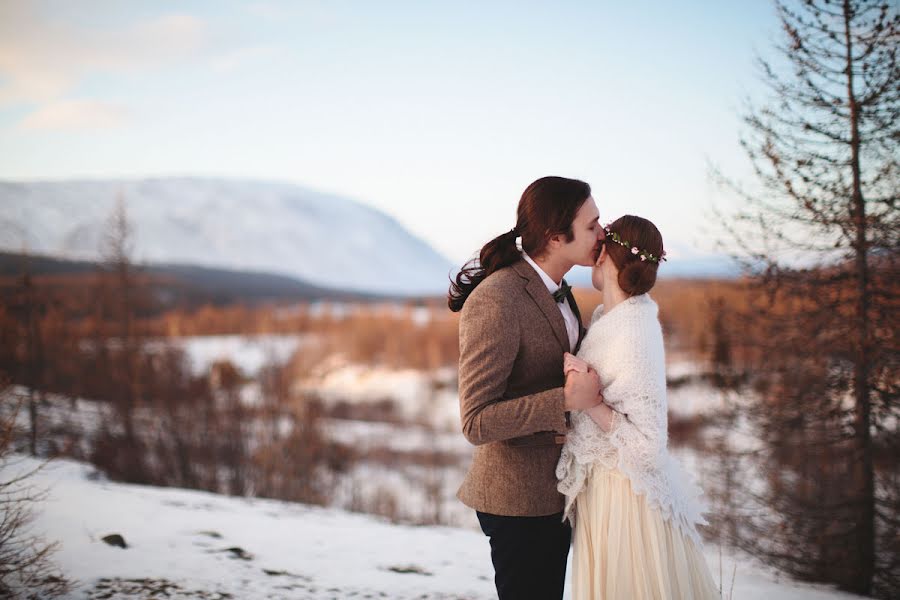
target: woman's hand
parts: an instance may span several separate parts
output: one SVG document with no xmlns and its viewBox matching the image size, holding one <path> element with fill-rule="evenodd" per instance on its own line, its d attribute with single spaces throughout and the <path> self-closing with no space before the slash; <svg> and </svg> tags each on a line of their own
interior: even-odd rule
<svg viewBox="0 0 900 600">
<path fill-rule="evenodd" d="M 590 370 L 590 365 L 585 361 L 568 352 L 564 353 L 564 375 L 568 375 L 571 371 L 586 373 Z"/>
<path fill-rule="evenodd" d="M 602 401 L 602 396 L 599 396 L 600 403 L 595 406 L 585 410 L 585 411 L 591 418 L 603 431 L 608 433 L 612 430 L 617 412 L 615 411 Z"/>
</svg>

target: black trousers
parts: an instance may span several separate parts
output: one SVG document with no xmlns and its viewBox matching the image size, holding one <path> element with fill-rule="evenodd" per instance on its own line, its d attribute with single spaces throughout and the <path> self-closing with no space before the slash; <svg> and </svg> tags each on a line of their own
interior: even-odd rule
<svg viewBox="0 0 900 600">
<path fill-rule="evenodd" d="M 477 512 L 482 531 L 490 538 L 491 555 L 495 573 L 495 583 L 500 600 L 560 600 L 563 596 L 567 558 L 571 541 L 571 528 L 568 522 L 562 523 L 562 513 L 538 517 L 522 517 L 502 516 Z"/>
</svg>

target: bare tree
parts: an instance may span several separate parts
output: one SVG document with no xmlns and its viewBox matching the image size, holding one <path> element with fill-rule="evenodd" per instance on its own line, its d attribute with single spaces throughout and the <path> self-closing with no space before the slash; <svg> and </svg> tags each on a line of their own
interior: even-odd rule
<svg viewBox="0 0 900 600">
<path fill-rule="evenodd" d="M 253 450 L 251 467 L 255 474 L 254 491 L 259 496 L 280 498 L 300 502 L 326 505 L 330 502 L 336 476 L 347 470 L 352 459 L 348 450 L 328 439 L 323 427 L 322 408 L 315 399 L 296 395 L 291 391 L 291 383 L 294 379 L 298 361 L 303 362 L 302 353 L 298 351 L 293 367 L 269 364 L 262 369 L 259 376 L 261 405 L 256 412 L 258 427 L 258 443 Z"/>
<path fill-rule="evenodd" d="M 852 592 L 896 597 L 900 587 L 896 561 L 898 503 L 896 493 L 898 393 L 898 259 L 900 255 L 900 215 L 897 210 L 900 127 L 900 69 L 897 58 L 900 23 L 897 4 L 884 0 L 775 0 L 783 34 L 775 60 L 760 60 L 762 78 L 772 95 L 769 103 L 747 108 L 748 135 L 741 141 L 754 166 L 759 188 L 751 191 L 722 178 L 744 201 L 743 207 L 725 220 L 765 295 L 742 339 L 756 344 L 759 400 L 754 412 L 766 445 L 766 491 L 761 499 L 769 509 L 750 521 L 744 543 L 780 567 L 801 578 L 833 582 Z"/>
<path fill-rule="evenodd" d="M 104 262 L 97 292 L 95 326 L 95 351 L 98 358 L 98 367 L 104 371 L 99 397 L 110 399 L 115 409 L 123 434 L 121 441 L 110 435 L 102 453 L 106 456 L 95 455 L 94 460 L 114 476 L 133 482 L 149 482 L 145 466 L 141 439 L 136 430 L 136 411 L 144 394 L 142 377 L 145 354 L 145 342 L 137 324 L 137 316 L 147 303 L 146 292 L 142 287 L 133 259 L 134 231 L 127 214 L 124 198 L 120 195 L 108 220 L 102 247 Z"/>
<path fill-rule="evenodd" d="M 250 470 L 250 454 L 249 445 L 253 427 L 253 417 L 244 405 L 242 390 L 247 381 L 238 367 L 228 360 L 220 360 L 212 365 L 210 379 L 214 394 L 218 419 L 218 433 L 223 437 L 219 446 L 219 458 L 221 466 L 227 477 L 227 484 L 223 491 L 231 495 L 242 496 L 249 492 Z"/>
<path fill-rule="evenodd" d="M 120 350 L 122 373 L 125 385 L 121 387 L 121 402 L 126 438 L 132 441 L 135 437 L 133 419 L 134 407 L 138 399 L 139 383 L 137 379 L 139 357 L 136 346 L 135 317 L 135 298 L 136 278 L 133 266 L 133 229 L 127 215 L 123 197 L 119 196 L 108 222 L 103 249 L 106 266 L 112 276 L 112 283 L 108 300 L 115 329 L 117 345 Z"/>
<path fill-rule="evenodd" d="M 35 600 L 60 597 L 68 593 L 72 584 L 52 563 L 52 555 L 57 546 L 28 533 L 27 526 L 33 517 L 32 506 L 45 497 L 45 492 L 35 487 L 30 481 L 37 469 L 19 469 L 11 468 L 16 461 L 11 453 L 14 424 L 17 410 L 4 413 L 0 421 L 0 469 L 13 474 L 0 476 L 0 597 L 18 600 Z M 0 381 L 0 401 L 10 402 L 7 384 Z"/>
<path fill-rule="evenodd" d="M 24 356 L 21 363 L 22 372 L 20 380 L 28 387 L 28 409 L 30 422 L 29 443 L 29 450 L 32 456 L 37 456 L 38 422 L 38 411 L 45 387 L 45 378 L 44 341 L 41 329 L 41 301 L 30 270 L 30 257 L 26 252 L 22 259 L 21 297 L 20 304 L 22 321 L 24 346 Z"/>
</svg>

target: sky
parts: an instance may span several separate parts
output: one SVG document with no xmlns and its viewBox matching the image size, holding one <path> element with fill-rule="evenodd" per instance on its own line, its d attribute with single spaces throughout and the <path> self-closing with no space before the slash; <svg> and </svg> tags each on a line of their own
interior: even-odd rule
<svg viewBox="0 0 900 600">
<path fill-rule="evenodd" d="M 534 179 L 551 173 L 590 182 L 603 222 L 629 212 L 652 219 L 663 233 L 670 259 L 709 256 L 720 236 L 710 210 L 736 201 L 710 181 L 710 164 L 741 180 L 751 173 L 739 143 L 744 100 L 760 91 L 754 56 L 768 52 L 779 31 L 770 2 L 658 1 L 486 1 L 302 0 L 281 2 L 60 0 L 0 0 L 0 180 L 39 180 L 197 175 L 286 181 L 351 197 L 387 212 L 454 262 L 463 262 L 491 238 L 513 227 L 520 192 Z"/>
</svg>

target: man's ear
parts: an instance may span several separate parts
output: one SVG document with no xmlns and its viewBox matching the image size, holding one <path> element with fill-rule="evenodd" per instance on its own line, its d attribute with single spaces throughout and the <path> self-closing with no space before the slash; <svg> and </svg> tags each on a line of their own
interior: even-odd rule
<svg viewBox="0 0 900 600">
<path fill-rule="evenodd" d="M 559 248 L 562 244 L 561 234 L 555 234 L 550 236 L 548 240 L 548 245 L 551 249 L 555 249 Z"/>
</svg>

